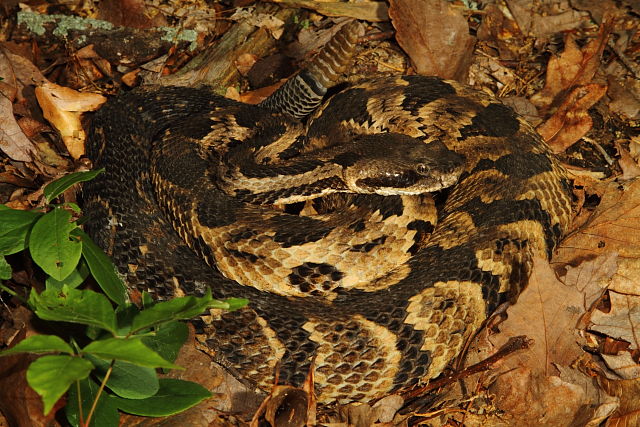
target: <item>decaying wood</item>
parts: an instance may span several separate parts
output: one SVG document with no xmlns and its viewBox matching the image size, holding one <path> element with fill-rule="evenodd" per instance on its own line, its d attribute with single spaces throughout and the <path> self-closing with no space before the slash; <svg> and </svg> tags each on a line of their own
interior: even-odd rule
<svg viewBox="0 0 640 427">
<path fill-rule="evenodd" d="M 259 28 L 242 21 L 232 26 L 220 39 L 195 58 L 177 73 L 161 78 L 161 84 L 185 86 L 196 86 L 202 84 L 223 88 L 236 85 L 241 76 L 234 61 L 242 54 L 249 53 L 262 57 L 275 48 L 276 40 L 263 28 Z M 256 7 L 255 13 L 273 13 L 276 18 L 285 21 L 292 16 L 296 11 L 292 9 L 279 9 L 269 5 L 261 4 Z"/>
</svg>

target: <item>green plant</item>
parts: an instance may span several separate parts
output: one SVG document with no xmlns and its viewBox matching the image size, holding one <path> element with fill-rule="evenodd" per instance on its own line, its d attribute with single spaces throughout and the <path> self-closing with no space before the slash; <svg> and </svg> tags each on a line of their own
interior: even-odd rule
<svg viewBox="0 0 640 427">
<path fill-rule="evenodd" d="M 60 398 L 68 391 L 67 418 L 73 426 L 118 426 L 119 411 L 146 416 L 165 416 L 175 414 L 191 407 L 210 396 L 206 389 L 194 382 L 158 377 L 155 369 L 182 369 L 173 363 L 188 334 L 187 326 L 179 321 L 192 318 L 211 308 L 234 310 L 246 304 L 244 299 L 214 300 L 210 294 L 201 297 L 189 296 L 156 303 L 147 294 L 143 294 L 142 309 L 128 302 L 126 291 L 110 259 L 79 227 L 79 207 L 72 203 L 62 203 L 37 211 L 19 211 L 0 205 L 0 279 L 11 279 L 11 268 L 4 256 L 27 250 L 36 264 L 48 275 L 44 291 L 38 293 L 32 289 L 26 302 L 38 317 L 46 321 L 79 324 L 82 332 L 68 335 L 37 335 L 29 337 L 11 348 L 0 352 L 0 356 L 24 352 L 44 354 L 31 363 L 26 374 L 29 385 L 42 397 L 45 414 L 49 413 Z M 75 183 L 90 180 L 102 171 L 71 173 L 44 188 L 45 201 L 49 203 Z M 90 273 L 105 294 L 80 288 Z M 13 290 L 1 284 L 0 289 L 20 298 Z"/>
</svg>

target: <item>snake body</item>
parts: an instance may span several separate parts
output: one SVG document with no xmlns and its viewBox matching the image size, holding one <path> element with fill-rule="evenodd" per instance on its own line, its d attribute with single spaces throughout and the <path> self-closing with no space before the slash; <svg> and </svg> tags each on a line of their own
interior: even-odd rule
<svg viewBox="0 0 640 427">
<path fill-rule="evenodd" d="M 316 393 L 320 401 L 368 400 L 438 375 L 460 351 L 464 342 L 502 301 L 514 301 L 528 280 L 533 256 L 549 257 L 568 225 L 570 214 L 569 183 L 560 164 L 529 124 L 491 96 L 455 82 L 424 76 L 380 77 L 353 84 L 318 105 L 320 97 L 314 89 L 288 103 L 290 87 L 325 87 L 311 72 L 260 106 L 244 105 L 215 95 L 208 89 L 165 87 L 140 88 L 112 100 L 94 116 L 87 152 L 94 165 L 107 171 L 84 187 L 85 210 L 90 213 L 89 233 L 113 258 L 133 293 L 147 290 L 160 300 L 186 294 L 200 295 L 210 288 L 216 298 L 245 297 L 251 302 L 247 308 L 230 313 L 213 311 L 204 317 L 199 335 L 208 351 L 245 380 L 268 390 L 278 366 L 280 381 L 300 386 L 311 369 L 315 372 Z M 265 205 L 321 194 L 335 179 L 335 174 L 318 172 L 336 164 L 343 170 L 358 166 L 359 154 L 348 148 L 330 155 L 317 154 L 368 137 L 373 147 L 381 138 L 396 142 L 407 138 L 433 148 L 441 144 L 464 160 L 461 173 L 436 216 L 427 195 L 365 195 L 338 197 L 330 203 L 343 211 L 293 215 Z M 304 125 L 293 117 L 301 110 L 314 112 Z M 276 195 L 259 185 L 278 180 Z M 249 184 L 235 187 L 233 176 L 244 176 Z M 245 152 L 253 154 L 247 167 Z"/>
</svg>

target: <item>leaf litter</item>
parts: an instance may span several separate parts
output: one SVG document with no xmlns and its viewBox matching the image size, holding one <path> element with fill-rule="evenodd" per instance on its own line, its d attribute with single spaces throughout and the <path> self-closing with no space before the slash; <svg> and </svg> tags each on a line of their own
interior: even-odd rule
<svg viewBox="0 0 640 427">
<path fill-rule="evenodd" d="M 503 320 L 480 332 L 461 362 L 481 364 L 511 337 L 525 335 L 532 346 L 504 357 L 461 380 L 442 387 L 431 397 L 420 400 L 397 393 L 377 402 L 361 402 L 324 408 L 307 403 L 305 419 L 332 425 L 454 425 L 562 425 L 637 424 L 640 420 L 640 363 L 640 190 L 639 95 L 637 58 L 640 48 L 638 6 L 632 2 L 581 0 L 553 2 L 409 0 L 384 2 L 314 2 L 279 0 L 268 6 L 237 0 L 227 10 L 219 4 L 206 10 L 201 2 L 151 8 L 150 2 L 113 2 L 132 9 L 128 16 L 115 13 L 112 5 L 90 9 L 70 5 L 69 13 L 131 26 L 140 32 L 153 23 L 200 31 L 196 53 L 180 48 L 156 53 L 147 67 L 103 57 L 90 45 L 75 52 L 67 50 L 63 40 L 44 39 L 19 26 L 0 29 L 0 190 L 1 202 L 26 209 L 40 204 L 40 186 L 58 174 L 83 167 L 84 112 L 97 108 L 103 95 L 117 92 L 117 81 L 126 81 L 128 86 L 139 84 L 141 75 L 161 83 L 164 75 L 179 75 L 192 58 L 220 42 L 243 25 L 262 27 L 265 35 L 234 41 L 253 47 L 227 59 L 232 68 L 220 91 L 245 102 L 258 103 L 306 61 L 348 16 L 366 20 L 368 31 L 348 80 L 374 74 L 420 73 L 459 79 L 500 96 L 536 125 L 570 171 L 576 197 L 574 226 L 550 262 L 536 258 L 530 284 Z M 213 367 L 213 361 L 190 345 L 183 349 L 189 369 L 184 374 L 218 391 L 217 398 L 203 403 L 173 422 L 194 425 L 227 425 L 250 420 L 262 399 Z M 11 316 L 23 306 L 3 294 L 5 323 L 0 324 L 1 345 L 10 344 L 21 329 L 9 326 L 25 316 Z M 33 280 L 32 266 L 16 265 L 10 287 L 24 290 Z M 45 14 L 54 12 L 51 5 L 35 0 L 19 6 Z M 19 421 L 34 416 L 2 406 L 6 418 Z M 251 86 L 252 68 L 269 70 L 259 86 Z M 176 16 L 203 16 L 208 21 L 176 20 Z M 277 50 L 278 54 L 266 68 L 262 60 Z M 184 74 L 188 80 L 204 74 L 195 70 Z M 290 19 L 300 34 L 281 24 Z M 10 19 L 19 10 L 17 5 L 9 7 Z M 72 98 L 60 105 L 64 93 Z M 126 423 L 136 423 L 136 417 L 128 417 Z M 0 360 L 0 371 L 9 367 Z M 87 105 L 73 105 L 86 99 Z"/>
</svg>

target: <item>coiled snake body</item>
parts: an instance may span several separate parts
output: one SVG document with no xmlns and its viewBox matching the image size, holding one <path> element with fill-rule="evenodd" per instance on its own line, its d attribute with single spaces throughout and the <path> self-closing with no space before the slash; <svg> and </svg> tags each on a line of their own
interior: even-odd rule
<svg viewBox="0 0 640 427">
<path fill-rule="evenodd" d="M 290 97 L 283 90 L 262 106 L 245 105 L 220 97 L 205 89 L 167 87 L 138 89 L 110 101 L 94 118 L 87 153 L 96 166 L 107 171 L 84 187 L 85 210 L 91 214 L 90 234 L 113 258 L 132 290 L 146 290 L 161 299 L 211 290 L 216 298 L 247 297 L 250 307 L 231 313 L 212 312 L 204 318 L 204 342 L 223 363 L 248 381 L 268 390 L 279 362 L 280 381 L 300 385 L 313 364 L 317 395 L 321 401 L 369 399 L 438 375 L 462 347 L 465 340 L 502 301 L 514 300 L 527 282 L 533 255 L 549 256 L 568 225 L 570 211 L 569 186 L 562 169 L 533 128 L 496 99 L 460 84 L 432 77 L 408 76 L 363 80 L 329 98 L 304 125 L 289 116 L 315 94 Z M 457 180 L 436 217 L 430 197 L 417 195 L 372 195 L 337 197 L 330 208 L 314 214 L 291 214 L 264 205 L 301 200 L 296 195 L 326 194 L 330 185 L 346 186 L 334 172 L 361 168 L 358 152 L 347 145 L 382 147 L 388 138 L 404 152 L 443 145 L 457 154 L 444 160 L 437 179 L 443 187 Z M 390 186 L 409 187 L 424 176 L 414 171 L 382 175 Z M 302 88 L 325 85 L 311 74 L 301 75 Z M 355 181 L 380 185 L 380 179 L 358 174 Z M 265 180 L 276 184 L 277 191 L 260 187 Z M 247 180 L 240 188 L 232 183 L 236 175 Z M 434 150 L 446 157 L 447 149 Z"/>
</svg>

